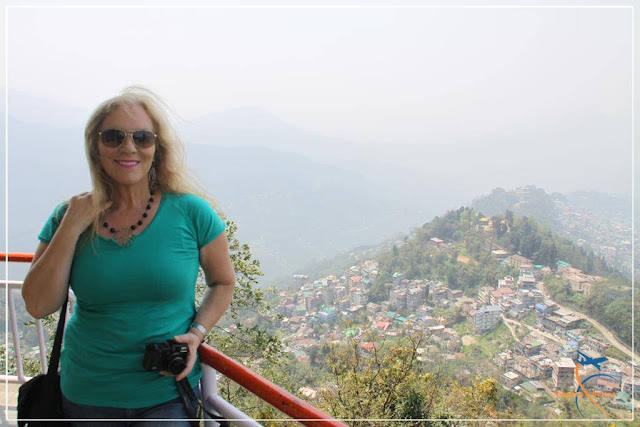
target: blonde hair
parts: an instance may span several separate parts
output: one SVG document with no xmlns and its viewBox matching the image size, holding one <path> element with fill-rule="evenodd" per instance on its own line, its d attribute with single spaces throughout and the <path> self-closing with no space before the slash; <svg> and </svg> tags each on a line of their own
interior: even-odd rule
<svg viewBox="0 0 640 427">
<path fill-rule="evenodd" d="M 94 236 L 97 232 L 101 216 L 100 209 L 112 196 L 113 188 L 109 177 L 104 170 L 100 161 L 98 146 L 100 126 L 108 115 L 118 108 L 125 108 L 132 105 L 139 105 L 146 111 L 153 123 L 153 130 L 157 135 L 155 157 L 156 187 L 165 192 L 184 194 L 195 194 L 207 200 L 214 207 L 214 202 L 206 193 L 202 187 L 190 173 L 186 166 L 184 145 L 170 122 L 167 111 L 172 111 L 170 107 L 153 92 L 140 86 L 131 86 L 122 90 L 120 94 L 101 103 L 94 111 L 90 117 L 85 128 L 85 151 L 89 165 L 93 191 L 94 219 L 90 237 Z"/>
</svg>

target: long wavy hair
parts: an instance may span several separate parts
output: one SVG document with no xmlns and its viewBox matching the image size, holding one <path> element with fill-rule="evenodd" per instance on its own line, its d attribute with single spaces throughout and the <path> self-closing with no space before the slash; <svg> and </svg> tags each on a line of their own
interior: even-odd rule
<svg viewBox="0 0 640 427">
<path fill-rule="evenodd" d="M 153 131 L 157 134 L 156 143 L 155 160 L 156 182 L 155 187 L 164 192 L 183 194 L 194 194 L 203 198 L 215 207 L 215 203 L 206 193 L 202 187 L 191 174 L 186 167 L 184 145 L 171 123 L 167 112 L 171 110 L 169 106 L 153 92 L 140 86 L 131 86 L 122 90 L 120 94 L 101 103 L 94 111 L 90 117 L 85 128 L 85 151 L 89 165 L 92 183 L 93 201 L 95 215 L 90 233 L 90 239 L 97 233 L 101 218 L 100 207 L 110 200 L 113 192 L 113 186 L 110 178 L 104 170 L 100 161 L 98 145 L 100 128 L 105 118 L 117 108 L 125 108 L 132 105 L 139 105 L 146 111 L 153 123 Z"/>
</svg>

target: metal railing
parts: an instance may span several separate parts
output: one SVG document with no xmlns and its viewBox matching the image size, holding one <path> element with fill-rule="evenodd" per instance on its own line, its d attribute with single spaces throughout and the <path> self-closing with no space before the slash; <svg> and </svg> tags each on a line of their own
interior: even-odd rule
<svg viewBox="0 0 640 427">
<path fill-rule="evenodd" d="M 230 403 L 224 400 L 218 393 L 217 383 L 218 373 L 221 373 L 261 399 L 295 420 L 306 426 L 345 426 L 345 424 L 335 419 L 306 402 L 245 367 L 207 344 L 202 344 L 199 349 L 202 372 L 201 386 L 204 406 L 208 410 L 215 412 L 228 419 L 232 420 L 233 424 L 241 426 L 261 426 L 257 422 Z M 15 301 L 12 290 L 22 288 L 22 282 L 4 280 L 0 282 L 6 289 L 9 321 L 11 326 L 12 340 L 16 365 L 17 375 L 0 375 L 0 380 L 17 383 L 24 383 L 31 378 L 24 375 L 23 359 L 20 342 L 15 305 Z M 36 319 L 36 325 L 38 337 L 40 361 L 43 374 L 47 369 L 48 361 L 42 319 Z M 17 262 L 31 262 L 34 254 L 20 253 L 0 253 L 0 261 Z M 67 320 L 73 311 L 75 297 L 70 290 Z"/>
</svg>

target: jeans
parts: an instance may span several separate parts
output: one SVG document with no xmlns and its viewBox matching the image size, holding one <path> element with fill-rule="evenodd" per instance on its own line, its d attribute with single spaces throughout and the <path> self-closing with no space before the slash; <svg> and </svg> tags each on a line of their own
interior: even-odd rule
<svg viewBox="0 0 640 427">
<path fill-rule="evenodd" d="M 87 426 L 106 427 L 119 427 L 140 426 L 149 427 L 153 426 L 162 427 L 191 427 L 190 422 L 185 420 L 189 418 L 183 400 L 179 397 L 166 402 L 151 406 L 139 408 L 121 408 L 105 407 L 86 405 L 75 403 L 69 400 L 63 394 L 63 412 L 66 419 L 114 419 L 114 421 L 71 421 L 71 426 L 89 427 Z M 154 419 L 158 420 L 169 419 L 173 419 L 173 421 L 125 421 L 138 419 Z M 192 388 L 197 398 L 201 398 L 199 386 Z M 176 420 L 177 419 L 185 419 L 184 421 Z"/>
</svg>

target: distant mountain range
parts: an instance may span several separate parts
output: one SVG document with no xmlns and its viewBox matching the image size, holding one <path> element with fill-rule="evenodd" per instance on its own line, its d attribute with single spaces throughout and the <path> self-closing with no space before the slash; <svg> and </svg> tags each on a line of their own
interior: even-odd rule
<svg viewBox="0 0 640 427">
<path fill-rule="evenodd" d="M 407 158 L 392 149 L 381 150 L 380 146 L 351 142 L 305 130 L 285 122 L 269 112 L 257 107 L 243 107 L 208 115 L 189 121 L 177 121 L 179 132 L 186 144 L 189 167 L 227 215 L 239 224 L 239 238 L 251 246 L 267 275 L 265 282 L 277 275 L 292 273 L 311 260 L 320 260 L 362 245 L 374 244 L 429 220 L 440 213 L 463 204 L 486 183 L 498 178 L 485 172 L 493 167 L 506 177 L 509 164 L 495 156 L 479 162 L 487 147 L 481 145 L 456 143 L 433 145 L 433 153 Z M 10 91 L 9 138 L 9 248 L 13 251 L 33 251 L 37 243 L 36 237 L 44 221 L 58 202 L 90 187 L 88 170 L 83 150 L 83 125 L 90 112 Z M 504 206 L 513 206 L 512 200 L 507 198 Z"/>
<path fill-rule="evenodd" d="M 191 123 L 180 132 L 187 144 L 187 160 L 190 168 L 228 217 L 238 223 L 240 240 L 249 244 L 269 279 L 278 274 L 290 274 L 298 266 L 315 258 L 319 259 L 361 244 L 374 243 L 425 218 L 432 216 L 441 208 L 425 199 L 414 197 L 410 189 L 368 177 L 352 169 L 331 165 L 329 154 L 324 164 L 297 153 L 264 148 L 265 143 L 285 151 L 292 143 L 304 144 L 307 139 L 305 132 L 288 126 L 261 110 L 248 108 L 206 117 Z M 9 249 L 15 252 L 33 252 L 37 244 L 37 236 L 44 222 L 56 204 L 74 194 L 90 189 L 90 180 L 83 148 L 83 128 L 66 126 L 81 114 L 76 108 L 65 115 L 63 106 L 58 113 L 60 127 L 39 122 L 54 106 L 30 97 L 12 96 L 19 107 L 12 111 L 9 123 Z M 327 138 L 324 145 L 320 142 L 321 136 L 316 135 L 312 146 L 336 147 L 338 143 Z M 28 122 L 29 105 L 33 106 L 34 117 Z M 203 143 L 212 141 L 221 142 L 222 147 Z M 23 273 L 21 268 L 14 268 L 18 279 Z M 0 193 L 4 201 L 4 188 L 0 188 Z M 253 140 L 256 146 L 246 146 Z"/>
</svg>

